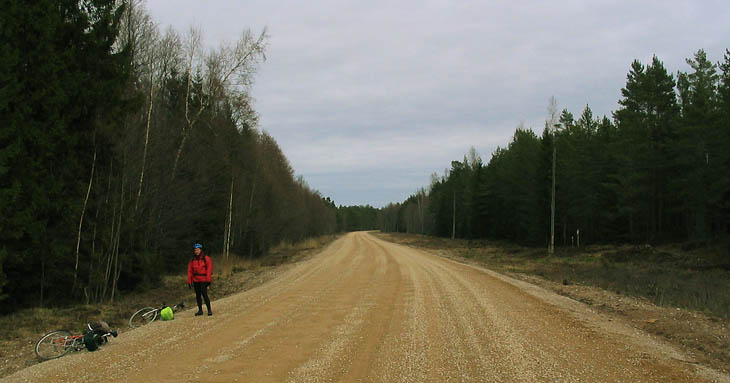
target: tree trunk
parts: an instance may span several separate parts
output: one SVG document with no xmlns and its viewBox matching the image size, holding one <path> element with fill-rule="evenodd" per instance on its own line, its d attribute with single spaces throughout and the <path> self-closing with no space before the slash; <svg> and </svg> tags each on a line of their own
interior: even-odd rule
<svg viewBox="0 0 730 383">
<path fill-rule="evenodd" d="M 229 255 L 231 232 L 232 209 L 233 189 L 234 183 L 234 179 L 235 178 L 231 177 L 231 184 L 229 196 L 229 205 L 228 203 L 226 218 L 224 224 L 224 231 L 223 246 L 224 258 L 228 259 Z"/>
<path fill-rule="evenodd" d="M 120 204 L 119 208 L 120 212 L 118 219 L 117 228 L 117 233 L 116 238 L 114 242 L 113 248 L 112 257 L 114 261 L 114 271 L 112 275 L 112 288 L 110 296 L 110 302 L 113 303 L 117 286 L 117 282 L 121 271 L 121 265 L 119 259 L 119 248 L 121 236 L 121 232 L 123 216 L 124 202 L 125 178 L 123 173 L 122 175 L 120 197 Z"/>
<path fill-rule="evenodd" d="M 455 239 L 455 231 L 456 207 L 455 202 L 456 202 L 455 198 L 456 194 L 454 190 L 453 195 L 453 200 L 452 219 L 452 233 L 451 238 L 454 239 Z"/>
<path fill-rule="evenodd" d="M 147 112 L 146 130 L 145 137 L 145 142 L 143 152 L 142 164 L 139 181 L 137 194 L 135 202 L 135 216 L 138 209 L 138 206 L 141 195 L 145 171 L 147 151 L 148 150 L 149 136 L 151 121 L 151 115 L 153 108 L 153 100 L 154 94 L 153 90 L 154 88 L 152 80 L 152 76 L 150 76 L 149 105 Z"/>
<path fill-rule="evenodd" d="M 423 209 L 422 203 L 423 205 L 422 197 L 422 193 L 421 195 L 419 191 L 419 194 L 416 200 L 417 201 L 419 218 L 420 222 L 421 230 L 421 234 L 423 234 L 423 214 L 422 207 Z"/>
<path fill-rule="evenodd" d="M 249 208 L 248 212 L 246 216 L 246 219 L 244 227 L 244 238 L 246 233 L 247 235 L 249 231 L 250 220 L 252 213 L 256 184 L 255 179 L 252 184 L 252 188 L 250 198 L 249 204 Z M 252 243 L 249 249 L 249 255 L 252 255 L 253 249 L 253 237 L 252 237 L 248 240 Z"/>
<path fill-rule="evenodd" d="M 556 197 L 556 144 L 554 126 L 552 126 L 553 133 L 552 148 L 553 146 L 552 157 L 552 176 L 551 199 L 551 216 L 550 231 L 551 235 L 549 248 L 548 251 L 549 255 L 553 255 L 554 251 L 555 225 L 554 227 L 555 219 Z"/>
<path fill-rule="evenodd" d="M 112 269 L 113 251 L 114 246 L 113 246 L 116 236 L 116 229 L 117 231 L 116 222 L 117 221 L 116 214 L 117 216 L 116 206 L 114 206 L 111 224 L 112 225 L 110 235 L 109 241 L 109 245 L 108 249 L 103 252 L 107 253 L 105 257 L 106 264 L 105 267 L 104 279 L 102 285 L 101 294 L 99 294 L 100 300 L 103 300 L 107 295 L 110 277 Z"/>
<path fill-rule="evenodd" d="M 231 233 L 232 219 L 233 197 L 234 183 L 234 179 L 232 176 L 231 183 L 230 194 L 228 212 L 228 221 L 226 242 L 225 253 L 225 258 L 228 259 L 230 251 L 230 243 Z"/>
<path fill-rule="evenodd" d="M 75 265 L 74 272 L 74 277 L 71 291 L 72 295 L 76 287 L 77 281 L 78 270 L 79 262 L 79 255 L 80 243 L 82 228 L 85 212 L 93 182 L 97 152 L 95 148 L 92 164 L 91 172 L 87 190 L 82 208 L 78 229 L 76 249 Z"/>
<path fill-rule="evenodd" d="M 184 128 L 182 138 L 180 143 L 174 160 L 173 167 L 171 174 L 171 180 L 174 180 L 176 175 L 176 170 L 178 166 L 179 160 L 185 144 L 188 134 L 188 130 Z"/>
<path fill-rule="evenodd" d="M 177 167 L 189 132 L 193 127 L 197 118 L 202 112 L 204 108 L 201 100 L 201 106 L 195 119 L 190 119 L 190 108 L 189 104 L 193 62 L 195 57 L 196 51 L 200 42 L 199 31 L 191 30 L 188 64 L 186 70 L 186 85 L 184 115 L 187 126 L 184 126 L 182 132 L 182 138 L 175 157 L 173 167 L 171 174 L 171 180 L 175 179 Z"/>
</svg>

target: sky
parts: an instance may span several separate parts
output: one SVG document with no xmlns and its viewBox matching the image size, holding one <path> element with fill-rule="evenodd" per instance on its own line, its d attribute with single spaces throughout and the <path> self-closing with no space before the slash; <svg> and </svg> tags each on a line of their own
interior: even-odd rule
<svg viewBox="0 0 730 383">
<path fill-rule="evenodd" d="M 566 109 L 578 117 L 587 104 L 598 118 L 616 110 L 631 62 L 637 59 L 646 65 L 655 54 L 671 73 L 691 71 L 685 60 L 702 48 L 713 62 L 721 61 L 730 44 L 730 1 L 584 1 L 522 1 L 418 0 L 320 1 L 148 0 L 145 7 L 162 30 L 169 26 L 184 34 L 192 25 L 201 28 L 204 43 L 210 50 L 224 43 L 234 43 L 246 28 L 257 34 L 267 27 L 269 38 L 265 62 L 259 67 L 251 91 L 261 128 L 276 139 L 297 175 L 302 175 L 310 186 L 339 205 L 371 205 L 377 207 L 403 201 L 422 187 L 428 187 L 433 172 L 441 176 L 454 160 L 460 160 L 473 146 L 486 164 L 497 146 L 505 147 L 520 124 L 541 134 L 550 97 L 555 96 L 559 110 Z"/>
</svg>

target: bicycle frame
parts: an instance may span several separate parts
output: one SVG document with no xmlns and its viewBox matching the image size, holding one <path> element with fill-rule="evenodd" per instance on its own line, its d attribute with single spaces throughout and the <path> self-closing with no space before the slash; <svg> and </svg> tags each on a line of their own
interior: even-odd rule
<svg viewBox="0 0 730 383">
<path fill-rule="evenodd" d="M 73 351 L 80 351 L 88 347 L 84 342 L 84 336 L 90 332 L 86 330 L 83 335 L 74 335 L 66 330 L 57 330 L 46 334 L 37 342 L 34 348 L 36 355 L 42 360 L 55 359 Z M 111 336 L 116 337 L 118 333 L 114 330 L 107 332 L 92 330 L 96 332 L 97 339 L 99 345 L 109 342 Z"/>
<path fill-rule="evenodd" d="M 54 345 L 66 348 L 70 348 L 74 351 L 79 351 L 85 347 L 83 340 L 84 335 L 73 335 L 69 336 L 66 336 L 54 339 L 53 341 Z"/>
</svg>

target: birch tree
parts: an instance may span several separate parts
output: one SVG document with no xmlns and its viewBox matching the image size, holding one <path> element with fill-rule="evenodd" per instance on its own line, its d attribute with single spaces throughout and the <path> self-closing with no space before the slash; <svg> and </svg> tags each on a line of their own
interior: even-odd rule
<svg viewBox="0 0 730 383">
<path fill-rule="evenodd" d="M 205 57 L 201 57 L 201 32 L 197 29 L 191 27 L 186 42 L 186 90 L 184 115 L 186 124 L 182 127 L 180 142 L 175 156 L 171 176 L 174 181 L 180 158 L 190 133 L 195 127 L 204 111 L 222 101 L 222 96 L 229 94 L 245 99 L 241 94 L 246 94 L 253 81 L 253 76 L 260 63 L 265 60 L 265 50 L 268 37 L 266 28 L 257 37 L 248 29 L 244 30 L 237 43 L 233 46 L 224 45 L 216 51 L 212 51 Z M 191 84 L 194 68 L 203 69 L 203 63 L 206 67 L 202 91 L 210 98 L 199 97 L 198 105 L 191 105 Z"/>
</svg>

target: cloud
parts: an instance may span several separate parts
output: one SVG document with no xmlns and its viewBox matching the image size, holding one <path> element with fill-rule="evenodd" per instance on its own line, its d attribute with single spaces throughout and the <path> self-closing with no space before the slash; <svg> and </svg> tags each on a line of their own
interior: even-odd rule
<svg viewBox="0 0 730 383">
<path fill-rule="evenodd" d="M 441 124 L 437 127 L 426 127 L 410 134 L 399 131 L 384 131 L 362 135 L 342 134 L 329 137 L 308 137 L 306 145 L 291 145 L 295 148 L 288 155 L 291 160 L 301 165 L 300 171 L 304 173 L 322 174 L 329 172 L 335 173 L 346 171 L 366 171 L 370 169 L 397 170 L 405 170 L 417 168 L 439 169 L 450 164 L 450 160 L 444 162 L 442 153 L 446 153 L 452 159 L 460 159 L 470 147 L 485 148 L 495 148 L 499 145 L 507 143 L 512 132 L 507 130 L 508 136 L 490 134 L 484 126 L 455 126 L 445 127 Z M 292 139 L 298 141 L 298 136 Z"/>
<path fill-rule="evenodd" d="M 530 1 L 524 2 L 500 1 L 310 1 L 202 2 L 189 0 L 155 0 L 148 4 L 154 19 L 183 31 L 192 21 L 200 25 L 209 45 L 235 40 L 243 26 L 258 30 L 267 25 L 271 36 L 266 63 L 260 68 L 253 91 L 262 126 L 279 143 L 297 173 L 304 175 L 310 185 L 338 201 L 356 204 L 398 202 L 427 183 L 431 172 L 441 172 L 474 145 L 487 161 L 495 147 L 507 145 L 517 125 L 522 122 L 540 134 L 547 111 L 548 97 L 555 95 L 559 106 L 577 115 L 589 104 L 596 116 L 609 115 L 615 109 L 631 62 L 637 58 L 647 63 L 655 53 L 671 71 L 688 70 L 684 59 L 703 47 L 713 61 L 720 60 L 728 44 L 727 27 L 730 23 L 730 3 L 718 1 Z"/>
</svg>

